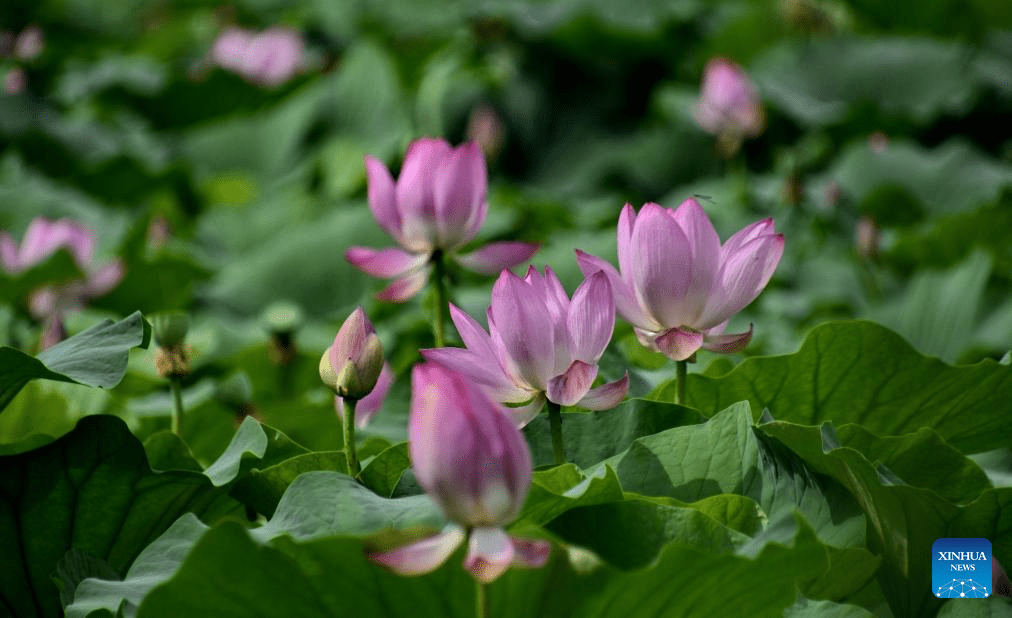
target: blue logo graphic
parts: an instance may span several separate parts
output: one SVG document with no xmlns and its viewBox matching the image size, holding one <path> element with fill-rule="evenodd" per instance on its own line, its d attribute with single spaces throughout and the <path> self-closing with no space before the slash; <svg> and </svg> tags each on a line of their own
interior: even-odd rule
<svg viewBox="0 0 1012 618">
<path fill-rule="evenodd" d="M 932 591 L 935 596 L 941 598 L 988 598 L 992 592 L 992 547 L 989 540 L 981 538 L 943 538 L 935 541 L 932 547 Z"/>
</svg>

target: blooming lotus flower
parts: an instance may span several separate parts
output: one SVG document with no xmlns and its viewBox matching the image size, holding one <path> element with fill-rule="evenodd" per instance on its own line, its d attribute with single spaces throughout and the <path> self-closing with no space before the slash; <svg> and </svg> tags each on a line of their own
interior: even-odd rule
<svg viewBox="0 0 1012 618">
<path fill-rule="evenodd" d="M 384 362 L 381 371 L 374 387 L 370 392 L 358 401 L 355 411 L 355 423 L 358 428 L 364 428 L 382 407 L 392 385 L 393 381 L 393 373 L 388 363 Z M 343 418 L 345 411 L 343 397 L 335 396 L 335 408 L 339 417 Z"/>
<path fill-rule="evenodd" d="M 249 82 L 267 87 L 273 87 L 284 83 L 298 73 L 303 61 L 304 44 L 299 34 L 292 29 L 281 27 L 273 27 L 257 34 L 241 28 L 228 27 L 219 35 L 211 51 L 211 58 L 219 66 L 237 73 Z"/>
<path fill-rule="evenodd" d="M 435 252 L 452 253 L 475 237 L 487 215 L 487 176 L 485 162 L 479 146 L 472 141 L 454 149 L 443 139 L 424 138 L 414 141 L 409 147 L 396 184 L 387 169 L 377 158 L 365 156 L 368 181 L 368 197 L 371 210 L 378 223 L 401 247 L 378 250 L 364 247 L 351 247 L 345 257 L 355 267 L 371 276 L 395 279 L 391 284 L 377 295 L 379 299 L 392 302 L 404 302 L 415 296 L 426 284 L 430 268 L 429 263 Z M 469 254 L 456 256 L 456 261 L 469 270 L 484 274 L 493 274 L 527 261 L 537 250 L 537 244 L 506 241 L 491 243 Z"/>
<path fill-rule="evenodd" d="M 503 271 L 493 287 L 491 304 L 487 312 L 489 334 L 472 317 L 450 304 L 451 317 L 467 348 L 442 348 L 422 350 L 423 356 L 466 375 L 487 390 L 495 401 L 512 404 L 530 402 L 525 405 L 508 409 L 520 427 L 534 417 L 547 400 L 562 405 L 576 405 L 595 410 L 611 409 L 624 398 L 628 388 L 628 376 L 591 390 L 591 385 L 598 373 L 598 362 L 612 336 L 615 316 L 611 285 L 604 274 L 588 276 L 570 299 L 552 270 L 546 266 L 544 276 L 532 265 L 523 280 L 508 270 Z"/>
<path fill-rule="evenodd" d="M 478 580 L 485 583 L 493 581 L 511 566 L 538 567 L 545 565 L 551 547 L 546 541 L 513 537 L 502 529 L 519 515 L 531 484 L 532 460 L 526 441 L 498 404 L 492 401 L 466 377 L 433 363 L 424 363 L 413 368 L 411 413 L 408 431 L 410 456 L 417 481 L 451 522 L 440 534 L 394 550 L 370 555 L 371 559 L 403 575 L 418 575 L 434 571 L 467 539 L 469 544 L 464 566 Z"/>
<path fill-rule="evenodd" d="M 722 334 L 730 318 L 754 300 L 769 281 L 783 253 L 784 236 L 776 233 L 772 219 L 759 221 L 737 232 L 722 245 L 714 227 L 698 202 L 690 198 L 673 211 L 652 203 L 645 204 L 639 214 L 628 203 L 623 209 L 618 222 L 618 257 L 621 274 L 609 262 L 577 250 L 578 263 L 586 276 L 602 271 L 609 280 L 618 312 L 632 325 L 641 343 L 676 360 L 686 360 L 700 348 L 726 353 L 742 350 L 752 338 L 752 328 L 741 334 Z"/>
<path fill-rule="evenodd" d="M 362 307 L 357 307 L 343 323 L 332 345 L 326 350 L 321 359 L 320 368 L 321 379 L 340 397 L 360 400 L 374 390 L 383 367 L 383 350 L 382 345 Z"/>
<path fill-rule="evenodd" d="M 33 291 L 29 299 L 29 310 L 33 317 L 44 321 L 43 348 L 53 345 L 64 337 L 63 317 L 67 313 L 81 308 L 87 300 L 103 295 L 113 289 L 123 277 L 123 265 L 117 260 L 100 267 L 93 266 L 95 236 L 91 231 L 77 222 L 67 219 L 53 221 L 40 217 L 33 220 L 26 230 L 20 247 L 7 232 L 0 232 L 0 264 L 5 272 L 11 275 L 17 275 L 45 261 L 62 248 L 69 251 L 78 267 L 85 273 L 85 279 L 57 286 L 47 286 Z"/>
<path fill-rule="evenodd" d="M 741 68 L 731 61 L 718 57 L 710 60 L 705 67 L 699 102 L 694 112 L 695 119 L 704 130 L 719 136 L 736 150 L 742 138 L 759 136 L 765 128 L 765 116 L 761 102 L 754 86 Z"/>
</svg>

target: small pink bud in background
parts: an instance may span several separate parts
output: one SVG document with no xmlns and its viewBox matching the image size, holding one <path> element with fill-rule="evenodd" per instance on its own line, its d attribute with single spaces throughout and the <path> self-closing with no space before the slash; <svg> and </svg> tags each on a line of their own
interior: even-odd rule
<svg viewBox="0 0 1012 618">
<path fill-rule="evenodd" d="M 512 537 L 502 529 L 519 514 L 531 485 L 532 461 L 526 441 L 501 408 L 465 377 L 434 363 L 424 363 L 413 368 L 411 415 L 409 423 L 409 450 L 418 483 L 439 506 L 451 524 L 439 535 L 386 552 L 369 555 L 372 560 L 404 575 L 424 574 L 436 569 L 467 539 L 469 544 L 464 566 L 478 580 L 485 583 L 493 581 L 511 566 L 540 567 L 547 561 L 550 547 L 547 541 Z"/>
<path fill-rule="evenodd" d="M 40 27 L 32 25 L 26 28 L 22 31 L 15 42 L 14 55 L 19 59 L 25 61 L 29 61 L 38 57 L 42 52 L 45 46 L 44 36 Z"/>
<path fill-rule="evenodd" d="M 691 197 L 674 210 L 651 203 L 645 204 L 638 215 L 629 203 L 622 209 L 618 224 L 618 259 L 621 272 L 601 258 L 576 250 L 579 264 L 586 277 L 602 271 L 609 280 L 618 312 L 630 323 L 642 344 L 675 360 L 687 360 L 700 348 L 720 353 L 737 352 L 748 345 L 753 329 L 737 334 L 722 334 L 730 318 L 752 302 L 767 285 L 783 254 L 784 236 L 775 232 L 773 219 L 765 219 L 748 226 L 730 237 L 723 245 L 702 206 Z"/>
<path fill-rule="evenodd" d="M 752 82 L 738 65 L 726 59 L 718 57 L 710 60 L 705 67 L 699 100 L 694 113 L 696 120 L 705 131 L 718 136 L 722 153 L 729 158 L 737 151 L 743 138 L 755 137 L 761 134 L 765 128 L 766 121 L 762 103 Z"/>
<path fill-rule="evenodd" d="M 375 387 L 383 366 L 383 350 L 382 345 L 363 309 L 359 306 L 343 323 L 333 343 L 324 353 L 321 359 L 320 370 L 321 378 L 326 385 L 333 389 L 338 396 L 358 400 L 369 394 Z"/>
<path fill-rule="evenodd" d="M 566 406 L 576 405 L 596 410 L 609 409 L 619 404 L 628 390 L 628 377 L 591 389 L 598 372 L 598 363 L 613 334 L 615 311 L 610 284 L 605 274 L 591 274 L 581 284 L 570 299 L 550 266 L 543 275 L 532 265 L 524 279 L 505 269 L 494 285 L 487 315 L 489 329 L 488 333 L 471 317 L 451 304 L 451 317 L 467 348 L 428 349 L 421 351 L 424 357 L 466 375 L 484 388 L 491 398 L 502 403 L 526 403 L 522 406 L 506 408 L 518 426 L 523 426 L 535 416 L 547 400 Z"/>
<path fill-rule="evenodd" d="M 8 70 L 4 78 L 4 90 L 7 95 L 14 95 L 23 92 L 26 86 L 27 78 L 24 70 L 20 67 L 15 67 Z"/>
<path fill-rule="evenodd" d="M 868 140 L 868 145 L 872 152 L 879 154 L 883 153 L 887 148 L 889 144 L 889 138 L 883 131 L 877 131 L 869 135 Z"/>
<path fill-rule="evenodd" d="M 488 160 L 495 161 L 503 145 L 505 134 L 504 125 L 493 107 L 486 105 L 479 105 L 470 114 L 467 127 L 467 135 L 468 139 L 476 142 L 480 145 Z"/>
<path fill-rule="evenodd" d="M 831 181 L 826 186 L 824 196 L 827 209 L 832 209 L 837 205 L 842 197 L 842 189 L 839 183 L 835 181 Z"/>
<path fill-rule="evenodd" d="M 879 227 L 873 218 L 867 215 L 864 215 L 859 218 L 855 228 L 855 248 L 857 252 L 861 257 L 872 260 L 876 259 L 879 251 Z"/>
<path fill-rule="evenodd" d="M 370 208 L 379 226 L 397 242 L 401 248 L 374 249 L 356 246 L 346 251 L 346 259 L 355 267 L 371 276 L 395 280 L 376 297 L 389 302 L 405 302 L 420 292 L 428 280 L 431 258 L 436 251 L 453 252 L 474 238 L 487 217 L 487 172 L 484 158 L 477 143 L 469 142 L 453 149 L 444 139 L 424 138 L 414 141 L 409 147 L 396 183 L 382 162 L 371 156 L 365 156 Z M 457 262 L 469 270 L 483 274 L 497 274 L 502 270 L 527 261 L 537 250 L 537 245 L 523 242 L 505 241 L 490 243 L 466 255 L 456 256 Z"/>
</svg>

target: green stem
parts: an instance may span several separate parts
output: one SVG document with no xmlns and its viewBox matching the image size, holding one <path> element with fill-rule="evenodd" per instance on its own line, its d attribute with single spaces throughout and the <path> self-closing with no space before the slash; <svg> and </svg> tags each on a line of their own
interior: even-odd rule
<svg viewBox="0 0 1012 618">
<path fill-rule="evenodd" d="M 548 400 L 547 404 L 553 450 L 556 464 L 562 464 L 566 463 L 566 459 L 562 433 L 562 425 L 561 406 L 554 402 Z"/>
<path fill-rule="evenodd" d="M 181 435 L 181 428 L 182 418 L 184 413 L 181 388 L 181 376 L 169 376 L 170 391 L 173 398 L 173 409 L 171 419 L 171 429 L 174 434 Z"/>
<path fill-rule="evenodd" d="M 355 441 L 355 411 L 357 400 L 353 398 L 344 398 L 344 414 L 343 419 L 344 429 L 345 451 L 350 476 L 357 477 L 361 471 L 357 456 Z"/>
<path fill-rule="evenodd" d="M 676 390 L 676 403 L 680 405 L 685 405 L 686 393 L 687 360 L 683 360 L 679 361 L 676 361 Z"/>
<path fill-rule="evenodd" d="M 490 618 L 491 614 L 490 609 L 490 605 L 487 587 L 487 584 L 477 581 L 476 582 L 476 618 Z"/>
<path fill-rule="evenodd" d="M 445 256 L 441 250 L 436 250 L 433 254 L 431 260 L 434 266 L 434 282 L 436 298 L 436 303 L 435 314 L 433 317 L 433 328 L 435 344 L 437 348 L 445 346 L 445 337 L 444 314 L 447 309 L 448 297 L 446 278 Z"/>
</svg>

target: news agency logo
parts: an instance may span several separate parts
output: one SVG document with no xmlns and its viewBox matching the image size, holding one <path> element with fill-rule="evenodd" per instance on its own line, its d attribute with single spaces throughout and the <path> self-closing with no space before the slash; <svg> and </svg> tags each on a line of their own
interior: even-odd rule
<svg viewBox="0 0 1012 618">
<path fill-rule="evenodd" d="M 939 598 L 988 598 L 992 592 L 992 547 L 989 540 L 981 538 L 943 538 L 935 541 L 932 547 L 932 593 Z"/>
</svg>

